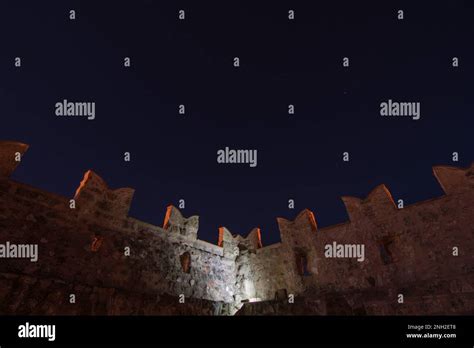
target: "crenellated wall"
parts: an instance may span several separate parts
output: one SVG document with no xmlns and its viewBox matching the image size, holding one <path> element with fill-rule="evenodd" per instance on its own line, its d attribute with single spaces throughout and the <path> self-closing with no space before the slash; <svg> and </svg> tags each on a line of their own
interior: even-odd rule
<svg viewBox="0 0 474 348">
<path fill-rule="evenodd" d="M 435 314 L 474 313 L 474 165 L 466 169 L 443 166 L 433 168 L 433 172 L 447 195 L 398 209 L 385 185 L 377 186 L 365 199 L 342 197 L 350 218 L 348 222 L 318 230 L 313 214 L 307 210 L 300 213 L 293 222 L 279 218 L 282 244 L 259 249 L 237 258 L 237 264 L 242 263 L 248 271 L 246 277 L 252 280 L 254 289 L 250 297 L 271 300 L 278 298 L 278 292 L 285 288 L 287 294 L 293 294 L 320 300 L 332 293 L 338 300 L 324 300 L 323 308 L 306 303 L 300 306 L 300 311 L 279 306 L 268 307 L 266 313 L 263 305 L 249 304 L 242 310 L 243 314 L 275 314 L 275 310 L 296 314 L 341 314 L 341 307 L 334 311 L 326 307 L 347 305 L 344 314 L 353 314 L 362 309 L 363 314 Z M 364 245 L 364 259 L 327 257 L 325 247 L 335 242 L 340 245 Z M 303 257 L 305 265 L 302 273 L 300 265 Z M 262 313 L 257 313 L 249 308 L 257 308 Z M 403 303 L 399 303 L 399 295 L 403 295 Z"/>
<path fill-rule="evenodd" d="M 0 181 L 0 243 L 25 244 L 37 244 L 39 249 L 38 261 L 34 262 L 24 259 L 0 259 L 0 274 L 18 274 L 34 279 L 53 279 L 73 285 L 81 284 L 85 286 L 130 291 L 146 294 L 168 294 L 176 296 L 184 294 L 185 298 L 195 298 L 233 304 L 235 276 L 235 259 L 221 247 L 197 239 L 198 217 L 184 218 L 176 208 L 168 207 L 164 227 L 154 226 L 127 216 L 134 190 L 126 188 L 111 190 L 99 176 L 90 170 L 86 173 L 76 192 L 73 200 L 43 191 L 8 179 L 14 168 L 11 159 L 18 151 L 24 152 L 26 145 L 10 143 L 0 143 L 1 176 Z M 3 301 L 2 313 L 13 311 L 5 307 L 8 301 Z"/>
<path fill-rule="evenodd" d="M 441 166 L 432 168 L 446 195 L 398 209 L 384 184 L 377 187 L 364 199 L 343 196 L 350 220 L 341 224 L 320 229 L 312 212 L 304 209 L 293 221 L 277 218 L 282 242 L 262 247 L 260 228 L 255 228 L 245 237 L 234 235 L 225 227 L 220 227 L 218 246 L 198 239 L 199 217 L 186 218 L 173 206 L 168 206 L 162 228 L 128 216 L 134 190 L 129 188 L 112 189 L 93 171 L 87 171 L 73 198 L 66 198 L 11 180 L 10 176 L 28 148 L 24 143 L 0 142 L 0 243 L 37 244 L 39 249 L 38 260 L 0 258 L 0 314 L 42 314 L 49 307 L 48 314 L 88 313 L 95 314 L 182 313 L 182 309 L 158 311 L 160 301 L 140 311 L 140 299 L 160 296 L 167 299 L 166 306 L 183 294 L 188 300 L 199 299 L 217 304 L 214 311 L 207 302 L 199 302 L 198 307 L 207 313 L 232 314 L 245 303 L 244 314 L 254 302 L 276 300 L 287 301 L 288 295 L 321 299 L 332 294 L 343 297 L 346 307 L 373 314 L 416 314 L 415 309 L 424 313 L 474 312 L 474 165 L 467 169 Z M 364 245 L 364 259 L 327 257 L 325 247 L 334 243 Z M 77 295 L 76 303 L 84 304 L 83 310 L 71 309 L 69 294 Z M 325 310 L 313 309 L 314 314 L 332 314 L 327 300 L 324 306 Z M 406 307 L 395 306 L 399 293 L 405 296 Z M 58 305 L 45 307 L 37 297 L 45 297 Z M 133 306 L 123 306 L 124 298 L 134 298 Z M 199 314 L 195 307 L 190 307 L 190 313 Z"/>
</svg>

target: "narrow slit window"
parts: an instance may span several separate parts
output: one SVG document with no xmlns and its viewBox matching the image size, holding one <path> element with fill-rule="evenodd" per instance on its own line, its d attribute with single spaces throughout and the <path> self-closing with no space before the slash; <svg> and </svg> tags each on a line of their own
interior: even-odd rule
<svg viewBox="0 0 474 348">
<path fill-rule="evenodd" d="M 183 272 L 186 273 L 190 273 L 191 261 L 191 257 L 189 252 L 186 252 L 180 256 L 180 260 Z"/>
</svg>

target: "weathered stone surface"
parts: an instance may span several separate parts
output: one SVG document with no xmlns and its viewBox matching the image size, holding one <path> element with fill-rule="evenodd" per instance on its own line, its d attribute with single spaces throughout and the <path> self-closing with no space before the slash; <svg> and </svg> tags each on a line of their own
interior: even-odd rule
<svg viewBox="0 0 474 348">
<path fill-rule="evenodd" d="M 199 226 L 199 216 L 193 216 L 188 218 L 184 218 L 178 209 L 170 204 L 167 209 L 163 226 L 163 230 L 164 229 L 172 233 L 177 233 L 181 235 L 185 236 L 191 239 L 197 239 L 197 234 Z"/>
<path fill-rule="evenodd" d="M 9 177 L 13 172 L 17 166 L 20 162 L 23 155 L 28 149 L 28 145 L 19 142 L 9 141 L 0 141 L 0 178 L 5 177 Z"/>
<path fill-rule="evenodd" d="M 52 279 L 40 279 L 14 274 L 6 274 L 0 273 L 1 290 L 0 315 L 14 314 L 19 315 L 145 315 L 227 315 L 226 308 L 214 301 L 192 298 L 186 299 L 184 303 L 179 303 L 179 297 L 163 294 L 143 294 L 138 288 L 134 291 L 126 289 L 93 287 L 76 284 L 68 284 Z M 72 293 L 75 297 L 75 303 L 71 304 L 69 300 Z"/>
<path fill-rule="evenodd" d="M 449 285 L 459 280 L 437 280 L 425 283 L 423 287 L 416 283 L 406 283 L 402 291 L 406 296 L 403 304 L 398 303 L 397 298 L 400 288 L 377 288 L 361 290 L 357 289 L 346 291 L 316 291 L 309 289 L 299 296 L 295 296 L 294 303 L 289 303 L 288 299 L 279 299 L 257 302 L 245 303 L 235 315 L 421 315 L 472 315 L 474 306 L 474 292 L 471 290 L 463 292 L 457 292 L 449 289 Z M 464 280 L 471 285 L 474 280 L 472 275 L 469 280 Z"/>
<path fill-rule="evenodd" d="M 318 228 L 314 214 L 305 209 L 292 221 L 278 218 L 282 243 L 262 247 L 260 229 L 256 228 L 245 237 L 234 235 L 224 227 L 220 228 L 218 246 L 197 239 L 199 220 L 197 216 L 186 218 L 173 206 L 168 207 L 163 228 L 127 216 L 134 190 L 130 189 L 111 190 L 96 173 L 88 171 L 75 195 L 76 207 L 71 210 L 70 199 L 53 194 L 8 179 L 14 168 L 10 160 L 11 151 L 26 150 L 26 145 L 0 141 L 0 243 L 37 244 L 39 249 L 38 263 L 24 259 L 0 258 L 0 310 L 3 314 L 233 314 L 242 307 L 239 314 L 376 314 L 474 314 L 474 201 L 473 168 L 434 167 L 434 172 L 446 192 L 445 196 L 414 204 L 398 209 L 385 185 L 377 186 L 365 199 L 343 197 L 351 221 L 325 228 Z M 362 263 L 353 258 L 330 258 L 325 256 L 325 247 L 334 243 L 363 245 L 365 252 Z M 68 303 L 71 292 L 81 299 L 74 305 Z M 295 297 L 295 303 L 288 303 L 284 296 Z M 177 302 L 182 294 L 187 305 Z M 404 297 L 403 305 L 397 301 L 400 294 Z"/>
<path fill-rule="evenodd" d="M 93 214 L 98 211 L 108 214 L 114 217 L 126 217 L 130 207 L 134 192 L 134 190 L 129 188 L 122 188 L 114 190 L 110 190 L 103 179 L 90 170 L 85 173 L 84 178 L 77 190 L 74 198 L 77 204 L 77 207 L 82 214 Z"/>
</svg>

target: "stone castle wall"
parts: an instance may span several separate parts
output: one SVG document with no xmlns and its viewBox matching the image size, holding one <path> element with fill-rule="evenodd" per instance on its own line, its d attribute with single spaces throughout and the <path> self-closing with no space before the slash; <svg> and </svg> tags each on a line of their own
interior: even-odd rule
<svg viewBox="0 0 474 348">
<path fill-rule="evenodd" d="M 385 185 L 378 186 L 363 200 L 352 197 L 342 197 L 350 218 L 348 222 L 318 230 L 314 216 L 308 209 L 300 213 L 294 221 L 278 219 L 282 243 L 246 252 L 237 258 L 237 264 L 248 270 L 246 278 L 253 287 L 250 296 L 264 300 L 273 300 L 278 292 L 320 298 L 331 292 L 343 297 L 337 301 L 350 302 L 350 308 L 364 308 L 365 313 L 377 314 L 458 313 L 474 313 L 474 164 L 467 170 L 451 167 L 436 167 L 432 170 L 447 195 L 401 208 L 398 208 Z M 359 263 L 356 258 L 331 258 L 325 256 L 325 246 L 334 244 L 365 245 L 365 260 Z M 405 306 L 397 306 L 399 294 L 403 295 Z M 301 258 L 305 264 L 305 272 L 300 271 Z M 313 313 L 328 314 L 318 310 L 313 307 Z M 257 314 L 248 309 L 246 314 Z M 300 308 L 308 308 L 307 304 Z"/>
<path fill-rule="evenodd" d="M 235 256 L 229 253 L 225 255 L 223 248 L 197 239 L 198 217 L 184 219 L 176 208 L 169 206 L 163 228 L 144 223 L 127 215 L 133 194 L 133 189 L 110 190 L 99 176 L 90 171 L 86 173 L 73 200 L 46 192 L 12 180 L 8 178 L 14 168 L 13 157 L 16 152 L 24 152 L 27 148 L 21 144 L 5 143 L 0 145 L 2 152 L 0 167 L 3 171 L 0 180 L 0 243 L 27 244 L 39 244 L 39 257 L 37 263 L 24 259 L 0 259 L 0 273 L 28 276 L 32 279 L 52 279 L 67 283 L 105 289 L 115 289 L 146 294 L 167 294 L 178 296 L 182 294 L 187 298 L 195 298 L 227 303 L 233 302 L 235 278 Z"/>
<path fill-rule="evenodd" d="M 44 313 L 138 314 L 182 313 L 183 309 L 159 311 L 181 295 L 197 304 L 194 308 L 188 302 L 189 314 L 234 313 L 244 303 L 278 299 L 286 301 L 288 295 L 323 298 L 331 293 L 348 294 L 344 299 L 351 308 L 361 308 L 373 314 L 388 314 L 396 312 L 392 306 L 401 292 L 407 301 L 423 313 L 437 313 L 460 312 L 450 299 L 467 311 L 474 312 L 474 166 L 467 170 L 450 167 L 435 167 L 433 172 L 447 195 L 398 209 L 385 185 L 378 186 L 364 199 L 342 197 L 350 218 L 348 222 L 320 229 L 312 212 L 304 210 L 292 221 L 278 218 L 282 243 L 262 247 L 259 229 L 254 229 L 245 237 L 234 235 L 224 227 L 220 228 L 218 246 L 197 239 L 199 217 L 184 218 L 176 207 L 168 206 L 163 227 L 154 226 L 128 216 L 134 190 L 127 188 L 111 190 L 95 172 L 87 171 L 73 198 L 65 198 L 14 181 L 9 178 L 28 146 L 14 142 L 0 142 L 0 243 L 39 244 L 39 257 L 37 262 L 21 259 L 0 259 L 0 281 L 1 314 Z M 359 263 L 355 258 L 329 258 L 325 256 L 325 246 L 334 242 L 341 244 L 360 244 L 365 246 L 365 260 Z M 84 303 L 83 312 L 71 308 L 68 301 L 70 294 L 77 294 L 77 303 Z M 58 304 L 45 307 L 41 300 Z M 134 299 L 128 307 L 124 303 L 126 298 Z M 255 314 L 246 303 L 248 313 Z M 145 306 L 143 299 L 152 302 Z M 431 301 L 431 307 L 422 304 Z"/>
</svg>

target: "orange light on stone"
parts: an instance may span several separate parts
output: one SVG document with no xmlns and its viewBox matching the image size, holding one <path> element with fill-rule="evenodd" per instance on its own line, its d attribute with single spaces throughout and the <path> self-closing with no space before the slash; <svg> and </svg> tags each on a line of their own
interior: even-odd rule
<svg viewBox="0 0 474 348">
<path fill-rule="evenodd" d="M 95 236 L 93 240 L 91 246 L 91 251 L 96 252 L 98 251 L 101 246 L 103 241 L 103 237 L 101 236 Z"/>
<path fill-rule="evenodd" d="M 259 228 L 257 228 L 257 240 L 258 238 L 257 242 L 258 246 L 257 244 L 257 248 L 262 248 L 261 233 L 261 229 Z"/>
<path fill-rule="evenodd" d="M 224 231 L 224 227 L 219 227 L 218 245 L 218 246 L 223 247 Z"/>
<path fill-rule="evenodd" d="M 312 231 L 315 232 L 317 231 L 317 225 L 314 214 L 310 211 L 308 209 L 308 214 L 311 226 Z"/>
<path fill-rule="evenodd" d="M 80 183 L 80 184 L 75 193 L 75 198 L 76 200 L 81 191 L 85 186 L 87 181 L 88 181 L 91 174 L 91 170 L 88 170 L 85 174 L 83 179 Z"/>
<path fill-rule="evenodd" d="M 190 273 L 191 261 L 191 257 L 189 252 L 186 252 L 180 256 L 180 260 L 183 272 L 186 273 Z"/>
<path fill-rule="evenodd" d="M 172 205 L 169 205 L 167 208 L 167 210 L 165 216 L 163 225 L 163 229 L 167 229 L 169 226 L 169 220 L 171 215 L 172 209 L 173 208 Z"/>
</svg>

